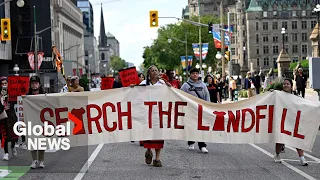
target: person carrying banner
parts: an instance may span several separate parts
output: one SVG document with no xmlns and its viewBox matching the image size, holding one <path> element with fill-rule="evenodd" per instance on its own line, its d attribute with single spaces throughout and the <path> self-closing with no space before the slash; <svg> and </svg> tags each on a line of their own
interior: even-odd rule
<svg viewBox="0 0 320 180">
<path fill-rule="evenodd" d="M 283 82 L 283 91 L 291 94 L 295 94 L 293 92 L 293 83 L 291 79 L 285 79 Z M 274 156 L 274 161 L 276 162 L 280 162 L 281 164 L 280 152 L 284 150 L 284 144 L 276 143 L 275 149 L 276 153 Z M 304 156 L 304 151 L 301 149 L 296 148 L 299 156 L 300 158 L 300 164 L 303 166 L 308 166 L 308 164 Z"/>
<path fill-rule="evenodd" d="M 69 88 L 69 92 L 83 92 L 84 90 L 84 88 L 79 85 L 79 77 L 77 76 L 73 76 L 71 79 L 71 87 Z"/>
<path fill-rule="evenodd" d="M 143 73 L 139 73 L 138 76 L 140 84 L 143 80 L 145 80 L 145 77 Z"/>
<path fill-rule="evenodd" d="M 172 85 L 172 87 L 179 89 L 181 88 L 181 84 L 180 81 L 176 80 L 174 76 L 174 74 L 175 74 L 173 70 L 168 70 L 167 69 L 166 74 L 168 78 L 168 82 Z"/>
<path fill-rule="evenodd" d="M 3 160 L 8 161 L 9 159 L 9 154 L 8 150 L 9 142 L 11 142 L 11 147 L 13 156 L 17 156 L 17 151 L 15 147 L 15 143 L 17 142 L 18 138 L 18 136 L 14 133 L 13 128 L 13 126 L 17 120 L 17 119 L 14 108 L 14 104 L 8 102 L 9 97 L 8 96 L 8 81 L 6 77 L 1 77 L 0 80 L 0 92 L 1 90 L 0 97 L 0 106 L 2 107 L 0 113 L 5 112 L 7 116 L 6 118 L 0 120 L 0 124 L 1 142 L 1 147 L 4 148 L 4 153 Z"/>
<path fill-rule="evenodd" d="M 153 154 L 151 150 L 151 149 L 155 149 L 156 158 L 153 161 L 153 165 L 156 167 L 162 167 L 162 163 L 160 160 L 160 155 L 161 149 L 163 149 L 164 144 L 164 140 L 144 140 L 143 144 L 144 148 L 148 148 L 147 149 L 145 153 L 145 161 L 147 164 L 151 164 L 153 158 Z M 139 84 L 142 86 L 155 86 L 166 85 L 170 87 L 171 85 L 170 83 L 163 81 L 165 80 L 160 79 L 159 72 L 158 68 L 155 66 L 153 65 L 149 67 L 147 71 L 147 75 L 146 80 L 144 80 Z M 134 87 L 136 85 L 130 85 L 130 87 Z"/>
<path fill-rule="evenodd" d="M 186 82 L 182 85 L 181 90 L 194 96 L 206 101 L 210 102 L 210 95 L 208 90 L 206 84 L 199 80 L 199 70 L 196 68 L 194 68 L 190 70 L 190 77 L 187 82 Z M 204 142 L 198 142 L 199 149 L 200 149 L 202 153 L 208 153 L 208 151 Z M 192 150 L 194 149 L 194 141 L 188 141 L 189 149 Z"/>
<path fill-rule="evenodd" d="M 69 76 L 65 79 L 67 80 L 66 84 L 67 83 L 61 90 L 61 93 L 69 92 L 69 88 L 68 87 L 71 86 L 71 78 L 73 77 Z M 68 85 L 69 83 L 69 86 Z"/>
<path fill-rule="evenodd" d="M 37 76 L 33 76 L 30 78 L 29 89 L 27 95 L 31 95 L 46 94 L 46 93 L 41 85 L 40 78 Z M 31 153 L 32 157 L 32 161 L 31 168 L 33 169 L 37 168 L 37 164 L 39 163 L 39 167 L 42 168 L 43 168 L 45 167 L 44 162 L 44 157 L 45 151 L 43 150 L 32 150 Z M 21 96 L 24 98 L 27 96 L 23 95 Z"/>
</svg>

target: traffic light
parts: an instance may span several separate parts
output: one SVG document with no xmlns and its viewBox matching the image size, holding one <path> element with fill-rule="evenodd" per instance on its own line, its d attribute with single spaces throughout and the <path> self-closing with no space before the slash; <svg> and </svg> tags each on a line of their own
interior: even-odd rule
<svg viewBox="0 0 320 180">
<path fill-rule="evenodd" d="M 230 59 L 230 51 L 226 51 L 225 53 L 225 57 L 228 62 Z"/>
<path fill-rule="evenodd" d="M 5 19 L 1 19 L 1 31 L 2 41 L 7 41 L 11 40 L 11 28 L 10 19 L 8 18 L 3 18 Z"/>
<path fill-rule="evenodd" d="M 150 27 L 158 27 L 158 11 L 151 11 L 149 12 L 150 18 Z"/>
<path fill-rule="evenodd" d="M 212 32 L 213 26 L 212 28 L 213 24 L 211 21 L 209 24 L 208 22 L 208 33 L 211 34 L 212 34 Z"/>
</svg>

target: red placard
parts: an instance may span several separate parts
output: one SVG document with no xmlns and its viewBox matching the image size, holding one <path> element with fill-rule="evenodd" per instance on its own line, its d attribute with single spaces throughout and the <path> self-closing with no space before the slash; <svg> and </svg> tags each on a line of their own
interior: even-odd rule
<svg viewBox="0 0 320 180">
<path fill-rule="evenodd" d="M 104 77 L 102 78 L 101 79 L 101 85 L 100 89 L 102 90 L 111 89 L 113 88 L 114 81 L 114 77 Z"/>
<path fill-rule="evenodd" d="M 124 69 L 120 70 L 119 69 L 119 73 L 121 80 L 121 84 L 122 82 L 123 87 L 127 87 L 131 85 L 132 84 L 140 84 L 139 77 L 138 79 L 138 74 L 136 68 L 137 67 L 131 67 L 129 68 Z"/>
<path fill-rule="evenodd" d="M 28 91 L 29 87 L 29 77 L 27 76 L 9 76 L 8 79 L 8 87 L 9 101 L 17 101 L 17 96 L 26 95 Z"/>
</svg>

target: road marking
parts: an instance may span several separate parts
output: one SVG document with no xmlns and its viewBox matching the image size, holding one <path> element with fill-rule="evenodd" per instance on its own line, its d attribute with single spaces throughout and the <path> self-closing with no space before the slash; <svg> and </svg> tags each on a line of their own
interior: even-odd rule
<svg viewBox="0 0 320 180">
<path fill-rule="evenodd" d="M 281 163 L 292 170 L 296 172 L 302 176 L 310 180 L 316 180 L 315 178 L 309 175 L 295 167 L 291 165 L 284 161 L 281 161 Z M 275 157 L 272 154 L 261 148 L 254 144 L 248 144 L 260 151 L 272 158 Z"/>
<path fill-rule="evenodd" d="M 304 156 L 308 157 L 308 158 L 312 159 L 317 162 L 320 163 L 320 159 L 313 156 L 309 154 L 304 152 Z M 293 151 L 296 151 L 296 149 L 289 146 L 287 146 L 285 147 Z"/>
<path fill-rule="evenodd" d="M 292 159 L 282 159 L 280 160 L 286 161 L 299 162 L 300 162 L 300 160 Z M 305 162 L 312 163 L 319 164 L 320 162 L 314 161 L 307 161 Z"/>
<path fill-rule="evenodd" d="M 103 144 L 99 144 L 95 150 L 91 155 L 89 159 L 87 161 L 83 166 L 80 171 L 74 179 L 75 180 L 81 180 L 85 174 L 88 170 L 92 163 L 95 159 L 99 153 L 103 146 Z"/>
</svg>

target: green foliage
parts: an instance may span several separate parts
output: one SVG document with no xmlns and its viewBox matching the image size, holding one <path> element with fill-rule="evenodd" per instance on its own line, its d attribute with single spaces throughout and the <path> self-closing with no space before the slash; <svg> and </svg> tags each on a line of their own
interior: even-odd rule
<svg viewBox="0 0 320 180">
<path fill-rule="evenodd" d="M 308 60 L 304 60 L 300 62 L 302 63 L 301 64 L 302 68 L 307 68 L 305 69 L 309 68 L 309 61 Z M 290 70 L 294 70 L 296 67 L 298 63 L 299 62 L 294 62 L 296 63 L 290 63 Z"/>
<path fill-rule="evenodd" d="M 267 91 L 272 90 L 282 90 L 283 88 L 283 83 L 280 79 L 276 79 L 273 83 L 268 85 L 266 89 Z"/>
<path fill-rule="evenodd" d="M 152 65 L 156 65 L 160 69 L 175 69 L 180 68 L 182 71 L 180 56 L 186 56 L 186 48 L 185 43 L 180 42 L 174 39 L 178 39 L 185 42 L 185 34 L 187 34 L 187 49 L 188 55 L 194 55 L 192 47 L 192 43 L 199 43 L 199 27 L 194 25 L 187 22 L 183 22 L 179 24 L 170 24 L 166 26 L 163 26 L 158 29 L 158 37 L 153 42 L 151 46 L 144 47 L 144 51 L 142 57 L 144 58 L 143 67 L 147 68 Z M 204 62 L 208 67 L 210 66 L 215 67 L 216 62 L 215 60 L 216 50 L 214 46 L 212 34 L 208 34 L 208 27 L 201 27 L 201 39 L 202 43 L 209 43 L 209 47 L 208 54 Z M 220 19 L 218 17 L 210 16 L 201 16 L 201 23 L 206 24 L 210 22 L 215 23 L 213 24 L 219 23 Z M 193 21 L 198 22 L 198 17 L 193 17 L 189 20 Z M 193 66 L 195 66 L 197 62 L 194 56 Z M 172 42 L 168 43 L 168 38 L 172 38 Z"/>
<path fill-rule="evenodd" d="M 242 98 L 248 98 L 247 90 L 243 89 L 239 91 L 239 97 Z"/>
<path fill-rule="evenodd" d="M 123 67 L 127 67 L 127 65 L 126 61 L 117 56 L 113 56 L 111 57 L 110 58 L 110 70 L 111 68 L 115 71 L 120 71 L 118 70 L 125 68 Z"/>
<path fill-rule="evenodd" d="M 89 80 L 87 76 L 88 75 L 83 75 L 79 80 L 79 85 L 84 88 L 85 91 L 90 91 L 89 86 Z"/>
</svg>

